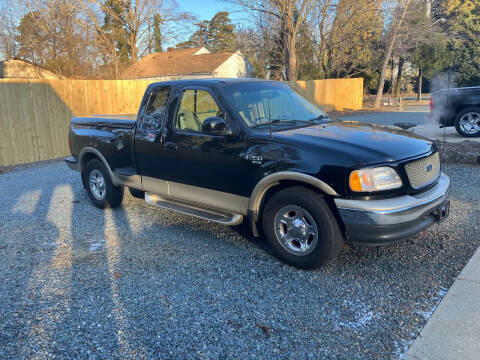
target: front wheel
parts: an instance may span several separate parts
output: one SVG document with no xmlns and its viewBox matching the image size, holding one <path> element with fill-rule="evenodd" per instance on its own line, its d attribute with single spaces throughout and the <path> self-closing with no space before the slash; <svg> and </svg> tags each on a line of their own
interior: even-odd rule
<svg viewBox="0 0 480 360">
<path fill-rule="evenodd" d="M 480 137 L 480 108 L 473 107 L 464 110 L 458 114 L 455 120 L 455 128 L 459 134 L 465 137 Z"/>
<path fill-rule="evenodd" d="M 293 266 L 301 268 L 313 269 L 328 263 L 340 253 L 343 243 L 343 239 L 336 220 L 324 199 L 320 194 L 300 186 L 282 190 L 272 196 L 265 205 L 262 221 L 263 229 L 268 241 L 276 254 L 281 260 Z"/>
<path fill-rule="evenodd" d="M 86 189 L 89 196 L 94 205 L 100 208 L 104 208 L 109 207 L 114 208 L 120 206 L 123 199 L 123 187 L 118 187 L 113 184 L 109 176 L 105 167 L 101 161 L 97 159 L 92 159 L 87 164 L 85 168 L 85 175 Z"/>
</svg>

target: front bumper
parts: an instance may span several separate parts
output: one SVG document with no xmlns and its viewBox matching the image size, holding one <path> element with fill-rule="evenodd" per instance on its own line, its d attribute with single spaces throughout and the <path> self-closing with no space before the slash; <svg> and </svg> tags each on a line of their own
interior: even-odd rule
<svg viewBox="0 0 480 360">
<path fill-rule="evenodd" d="M 350 242 L 368 245 L 381 245 L 398 241 L 408 237 L 447 217 L 449 213 L 449 203 L 447 199 L 450 186 L 450 178 L 442 172 L 439 180 L 435 186 L 427 191 L 417 195 L 407 195 L 395 198 L 380 200 L 363 200 L 335 199 L 335 203 L 345 226 L 347 237 Z"/>
<path fill-rule="evenodd" d="M 70 167 L 70 169 L 74 170 L 75 171 L 80 171 L 80 163 L 77 159 L 72 156 L 64 158 L 65 163 Z"/>
</svg>

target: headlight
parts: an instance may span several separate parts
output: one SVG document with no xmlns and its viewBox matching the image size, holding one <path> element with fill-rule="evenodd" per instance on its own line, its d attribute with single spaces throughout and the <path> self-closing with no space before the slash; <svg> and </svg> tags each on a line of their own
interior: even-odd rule
<svg viewBox="0 0 480 360">
<path fill-rule="evenodd" d="M 370 168 L 352 171 L 349 177 L 349 185 L 351 190 L 357 192 L 369 192 L 386 190 L 398 188 L 402 186 L 402 182 L 398 174 L 393 168 L 384 166 L 386 167 Z"/>
</svg>

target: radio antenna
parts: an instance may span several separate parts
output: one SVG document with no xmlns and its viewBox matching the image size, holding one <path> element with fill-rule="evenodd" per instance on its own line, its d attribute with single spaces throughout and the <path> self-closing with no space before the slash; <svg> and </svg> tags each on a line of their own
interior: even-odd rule
<svg viewBox="0 0 480 360">
<path fill-rule="evenodd" d="M 451 76 L 451 68 L 449 68 L 448 71 L 447 90 L 446 105 L 443 105 L 447 107 L 448 107 L 449 101 L 450 90 Z M 443 139 L 442 150 L 443 154 L 445 152 L 446 144 L 446 129 L 444 126 L 443 131 Z M 431 94 L 430 96 L 432 96 Z"/>
<path fill-rule="evenodd" d="M 272 129 L 271 116 L 270 105 L 270 101 L 269 90 L 267 90 L 267 97 L 268 111 L 269 129 L 270 138 L 272 138 Z"/>
</svg>

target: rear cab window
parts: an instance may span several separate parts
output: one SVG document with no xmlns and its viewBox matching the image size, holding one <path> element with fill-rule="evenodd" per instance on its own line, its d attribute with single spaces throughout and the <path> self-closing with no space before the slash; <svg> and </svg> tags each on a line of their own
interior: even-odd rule
<svg viewBox="0 0 480 360">
<path fill-rule="evenodd" d="M 161 86 L 153 89 L 149 96 L 149 98 L 145 108 L 144 117 L 143 115 L 142 125 L 145 130 L 156 130 L 160 129 L 164 118 L 168 103 L 168 101 L 171 91 L 171 86 Z"/>
</svg>

